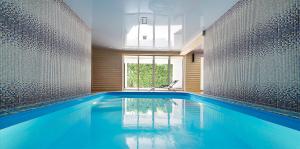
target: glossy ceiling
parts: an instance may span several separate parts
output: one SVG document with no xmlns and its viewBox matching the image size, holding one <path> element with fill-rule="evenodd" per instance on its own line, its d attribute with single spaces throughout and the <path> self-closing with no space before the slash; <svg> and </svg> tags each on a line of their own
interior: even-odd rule
<svg viewBox="0 0 300 149">
<path fill-rule="evenodd" d="M 92 28 L 92 44 L 95 46 L 103 46 L 117 49 L 134 50 L 180 50 L 182 46 L 192 39 L 204 29 L 208 27 L 233 6 L 238 0 L 64 0 L 77 14 L 82 19 Z M 171 47 L 170 42 L 168 47 L 158 48 L 154 45 L 151 47 L 144 47 L 140 45 L 136 47 L 133 46 L 129 47 L 125 45 L 128 37 L 128 30 L 125 29 L 128 24 L 128 16 L 129 14 L 137 15 L 137 18 L 132 20 L 129 24 L 137 26 L 141 16 L 145 14 L 150 14 L 153 19 L 148 22 L 156 22 L 156 16 L 169 16 L 167 20 L 173 20 L 171 18 L 182 17 L 182 29 L 176 33 L 182 34 L 179 41 L 174 42 L 183 42 L 176 47 Z M 151 36 L 146 36 L 139 34 L 140 43 L 143 39 L 156 38 Z M 167 27 L 177 24 L 170 21 L 168 21 Z M 159 36 L 161 32 L 157 32 L 155 36 Z M 170 37 L 166 42 L 171 41 Z M 156 44 L 154 40 L 152 44 Z M 155 26 L 153 30 L 155 33 Z M 159 42 L 162 43 L 163 39 Z"/>
</svg>

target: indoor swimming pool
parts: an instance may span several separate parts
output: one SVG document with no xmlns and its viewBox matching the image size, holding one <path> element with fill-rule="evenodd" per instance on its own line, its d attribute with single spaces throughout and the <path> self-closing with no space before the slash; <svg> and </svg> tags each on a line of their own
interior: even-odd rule
<svg viewBox="0 0 300 149">
<path fill-rule="evenodd" d="M 52 149 L 61 148 L 84 149 L 116 149 L 120 148 L 141 149 L 176 149 L 174 148 L 184 149 L 203 148 L 201 149 L 226 148 L 231 149 L 235 148 L 290 149 L 300 148 L 300 120 L 295 118 L 285 116 L 257 109 L 242 105 L 225 102 L 211 98 L 188 93 L 154 92 L 111 92 L 107 93 L 99 93 L 81 98 L 50 105 L 11 115 L 0 117 L 0 149 Z"/>
</svg>

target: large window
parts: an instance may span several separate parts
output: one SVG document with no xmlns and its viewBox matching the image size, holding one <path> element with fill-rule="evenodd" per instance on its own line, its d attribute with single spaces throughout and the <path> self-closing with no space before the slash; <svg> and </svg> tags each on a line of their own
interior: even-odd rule
<svg viewBox="0 0 300 149">
<path fill-rule="evenodd" d="M 170 57 L 170 78 L 172 78 L 172 80 L 178 80 L 178 84 L 177 82 L 174 86 L 174 88 L 183 88 L 183 79 L 182 81 L 183 75 L 183 66 L 182 68 L 183 57 L 179 56 L 173 56 L 175 57 Z"/>
<path fill-rule="evenodd" d="M 153 85 L 153 74 L 152 76 L 153 70 L 152 72 L 153 68 L 153 56 L 139 56 L 139 88 L 151 88 Z"/>
<path fill-rule="evenodd" d="M 138 72 L 138 56 L 127 56 L 124 60 L 125 68 L 126 69 L 124 69 L 126 73 L 124 74 L 126 74 L 125 79 L 125 84 L 126 88 L 138 88 L 138 77 L 139 79 Z"/>
<path fill-rule="evenodd" d="M 169 57 L 167 56 L 159 56 L 155 57 L 155 66 L 154 64 L 155 70 L 154 68 L 155 76 L 154 78 L 155 82 L 154 87 L 158 88 L 163 85 L 169 84 L 170 80 L 169 78 L 171 74 L 169 74 L 169 64 L 168 66 L 169 61 Z"/>
<path fill-rule="evenodd" d="M 158 89 L 165 85 L 169 85 L 172 81 L 179 80 L 174 86 L 175 89 L 183 89 L 182 83 L 183 85 L 182 64 L 183 58 L 180 56 L 124 56 L 124 82 L 125 80 L 124 87 L 126 89 L 150 89 L 154 88 Z"/>
</svg>

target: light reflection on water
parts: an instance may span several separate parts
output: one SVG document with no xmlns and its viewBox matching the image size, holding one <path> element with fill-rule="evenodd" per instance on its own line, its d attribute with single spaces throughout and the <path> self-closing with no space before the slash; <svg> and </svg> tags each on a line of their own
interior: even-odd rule
<svg viewBox="0 0 300 149">
<path fill-rule="evenodd" d="M 188 137 L 192 135 L 184 133 L 183 130 L 199 130 L 204 127 L 203 120 L 203 105 L 195 102 L 187 101 L 180 99 L 158 99 L 136 98 L 127 98 L 118 100 L 111 102 L 112 101 L 103 102 L 103 101 L 93 107 L 93 116 L 96 116 L 95 121 L 92 116 L 92 124 L 95 124 L 97 130 L 105 131 L 110 134 L 111 138 L 107 137 L 106 133 L 97 133 L 95 138 L 106 138 L 100 142 L 104 143 L 98 146 L 108 146 L 115 137 L 118 136 L 118 143 L 113 147 L 120 148 L 126 146 L 130 148 L 153 148 L 171 148 L 178 147 L 176 141 L 177 137 Z M 196 144 L 184 144 L 187 146 L 193 147 Z M 184 138 L 188 141 L 197 141 L 195 140 L 187 140 L 190 138 Z M 121 109 L 117 109 L 117 107 L 121 106 L 123 107 Z M 107 107 L 107 105 L 114 105 L 116 106 Z M 98 117 L 96 113 L 101 114 Z M 185 136 L 178 136 L 180 135 L 187 135 Z M 184 108 L 188 106 L 188 109 Z"/>
<path fill-rule="evenodd" d="M 262 148 L 294 148 L 300 146 L 300 142 L 296 139 L 300 137 L 300 132 L 289 128 L 259 119 L 255 117 L 212 104 L 196 102 L 191 100 L 158 98 L 105 98 L 84 103 L 38 117 L 12 126 L 4 129 L 0 130 L 0 149 L 18 149 L 23 148 L 30 149 L 53 148 L 66 148 L 79 149 L 90 148 L 94 149 L 98 148 L 105 149 L 129 148 L 134 149 L 156 148 L 161 149 L 168 148 L 172 149 L 177 148 Z"/>
</svg>

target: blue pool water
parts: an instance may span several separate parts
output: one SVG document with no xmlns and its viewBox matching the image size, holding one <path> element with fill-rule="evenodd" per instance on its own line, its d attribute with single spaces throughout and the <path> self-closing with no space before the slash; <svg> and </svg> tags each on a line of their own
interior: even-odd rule
<svg viewBox="0 0 300 149">
<path fill-rule="evenodd" d="M 231 104 L 208 98 L 185 93 L 157 93 L 117 92 L 99 94 L 36 109 L 0 118 L 0 149 L 93 149 L 116 149 L 120 148 L 141 149 L 173 149 L 177 148 L 184 149 L 196 149 L 200 148 L 205 149 L 232 149 L 239 148 L 243 149 L 252 148 L 270 149 L 274 148 L 283 149 L 293 149 L 300 148 L 300 120 L 254 109 L 240 105 Z"/>
</svg>

